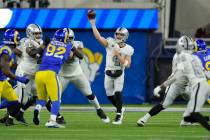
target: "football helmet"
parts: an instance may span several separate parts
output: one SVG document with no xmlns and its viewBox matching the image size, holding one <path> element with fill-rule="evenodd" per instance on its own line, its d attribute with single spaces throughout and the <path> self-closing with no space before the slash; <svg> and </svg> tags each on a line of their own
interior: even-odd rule
<svg viewBox="0 0 210 140">
<path fill-rule="evenodd" d="M 20 40 L 19 32 L 15 29 L 7 29 L 4 34 L 3 39 L 3 43 L 5 44 L 18 45 Z"/>
<path fill-rule="evenodd" d="M 69 28 L 64 28 L 67 30 L 68 34 L 69 40 L 72 41 L 75 39 L 74 31 L 73 30 Z"/>
<path fill-rule="evenodd" d="M 115 39 L 117 42 L 118 43 L 122 43 L 127 41 L 129 34 L 128 30 L 127 29 L 123 27 L 121 27 L 117 28 L 117 30 L 115 32 L 115 36 L 114 34 Z M 117 35 L 120 35 L 120 37 L 117 37 Z"/>
<path fill-rule="evenodd" d="M 201 39 L 196 39 L 194 43 L 195 47 L 195 52 L 200 51 L 202 51 L 206 50 L 207 47 L 205 41 Z"/>
<path fill-rule="evenodd" d="M 40 42 L 42 38 L 42 30 L 40 26 L 36 24 L 29 24 L 26 29 L 26 33 L 27 37 L 37 42 Z M 37 35 L 40 34 L 39 36 Z"/>
<path fill-rule="evenodd" d="M 62 29 L 58 29 L 55 33 L 53 37 L 53 40 L 65 43 L 65 44 L 69 42 L 70 40 L 69 41 L 69 36 L 68 32 L 66 28 Z"/>
<path fill-rule="evenodd" d="M 194 51 L 195 48 L 193 43 L 193 39 L 187 36 L 183 36 L 181 37 L 177 40 L 176 49 L 177 53 L 179 53 L 184 50 Z"/>
</svg>

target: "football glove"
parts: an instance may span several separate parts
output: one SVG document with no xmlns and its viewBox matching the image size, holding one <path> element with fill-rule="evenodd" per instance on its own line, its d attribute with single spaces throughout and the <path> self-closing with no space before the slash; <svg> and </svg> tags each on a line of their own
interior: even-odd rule
<svg viewBox="0 0 210 140">
<path fill-rule="evenodd" d="M 153 94 L 155 97 L 160 97 L 159 91 L 160 92 L 161 91 L 161 87 L 159 86 L 158 86 L 154 89 Z"/>
<path fill-rule="evenodd" d="M 26 76 L 16 76 L 16 79 L 14 79 L 22 83 L 26 84 L 30 81 L 29 80 Z"/>
</svg>

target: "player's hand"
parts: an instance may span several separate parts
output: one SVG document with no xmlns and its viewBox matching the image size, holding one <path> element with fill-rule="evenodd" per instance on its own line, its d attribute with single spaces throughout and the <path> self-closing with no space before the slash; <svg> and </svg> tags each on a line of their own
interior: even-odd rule
<svg viewBox="0 0 210 140">
<path fill-rule="evenodd" d="M 89 11 L 88 9 L 87 16 L 89 21 L 92 25 L 95 24 L 96 15 L 96 11 L 92 9 L 90 9 Z"/>
<path fill-rule="evenodd" d="M 161 91 L 161 87 L 159 86 L 157 86 L 153 91 L 153 95 L 156 97 L 160 97 L 159 91 L 160 92 Z"/>
<path fill-rule="evenodd" d="M 16 80 L 22 83 L 26 84 L 30 81 L 29 80 L 26 76 L 16 76 L 15 80 Z"/>
<path fill-rule="evenodd" d="M 96 19 L 88 19 L 91 25 L 95 25 Z"/>
</svg>

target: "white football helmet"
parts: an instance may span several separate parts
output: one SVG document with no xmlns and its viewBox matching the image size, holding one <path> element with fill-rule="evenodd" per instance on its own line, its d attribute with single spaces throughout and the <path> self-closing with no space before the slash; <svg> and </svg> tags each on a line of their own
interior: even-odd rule
<svg viewBox="0 0 210 140">
<path fill-rule="evenodd" d="M 194 46 L 193 39 L 187 36 L 183 36 L 181 37 L 177 40 L 176 49 L 177 53 L 179 53 L 184 50 L 193 51 L 194 51 L 195 47 Z"/>
<path fill-rule="evenodd" d="M 128 30 L 127 29 L 123 27 L 121 27 L 117 28 L 117 30 L 115 32 L 115 36 L 114 36 L 116 41 L 118 42 L 116 43 L 122 43 L 127 41 L 129 34 Z M 117 34 L 120 34 L 121 35 L 121 39 L 117 38 Z"/>
<path fill-rule="evenodd" d="M 27 37 L 37 42 L 40 42 L 42 39 L 42 30 L 40 26 L 36 24 L 29 24 L 26 29 L 26 33 Z M 40 33 L 40 37 L 38 39 L 35 34 L 38 34 L 36 33 Z"/>
<path fill-rule="evenodd" d="M 69 40 L 72 41 L 74 41 L 75 37 L 74 32 L 72 29 L 68 28 L 67 28 L 69 36 Z"/>
</svg>

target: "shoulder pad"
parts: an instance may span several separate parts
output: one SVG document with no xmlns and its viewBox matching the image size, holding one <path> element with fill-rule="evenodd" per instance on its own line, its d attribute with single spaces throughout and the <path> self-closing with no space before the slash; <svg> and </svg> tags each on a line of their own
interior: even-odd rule
<svg viewBox="0 0 210 140">
<path fill-rule="evenodd" d="M 126 53 L 127 55 L 132 56 L 134 52 L 134 48 L 131 46 L 127 44 L 126 45 L 126 49 L 127 47 Z"/>
</svg>

